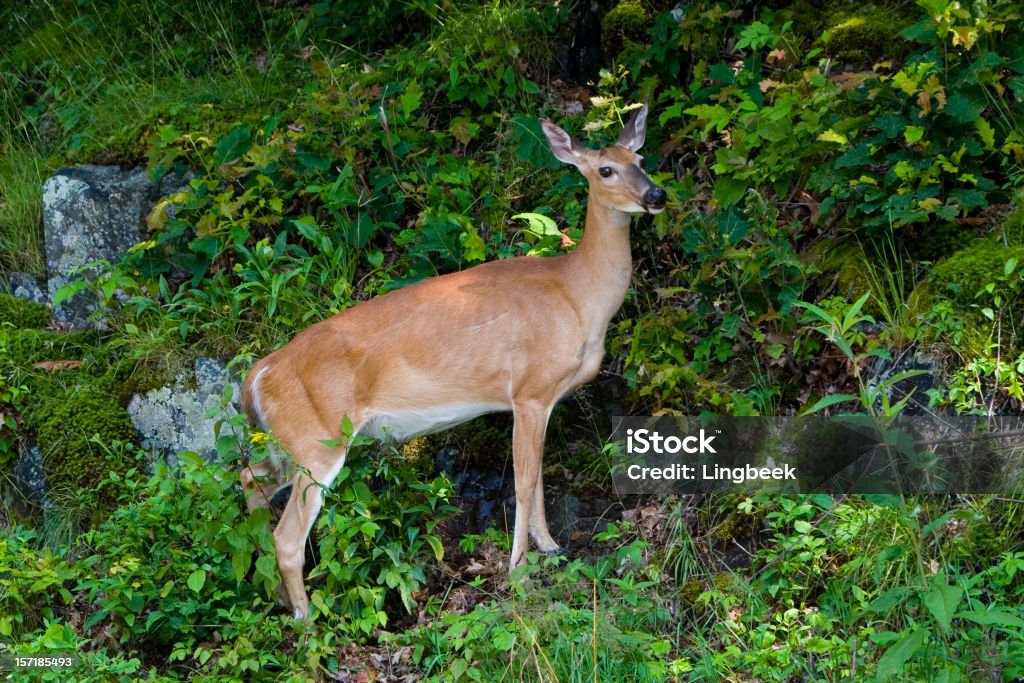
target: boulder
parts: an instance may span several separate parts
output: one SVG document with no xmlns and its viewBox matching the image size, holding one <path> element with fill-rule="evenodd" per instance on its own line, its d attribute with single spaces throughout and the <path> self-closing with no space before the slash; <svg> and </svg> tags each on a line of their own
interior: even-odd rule
<svg viewBox="0 0 1024 683">
<path fill-rule="evenodd" d="M 143 239 L 146 216 L 160 197 L 171 193 L 184 183 L 181 177 L 168 175 L 158 183 L 152 182 L 144 168 L 125 170 L 115 166 L 84 165 L 60 170 L 43 184 L 43 214 L 49 297 L 51 301 L 59 288 L 78 277 L 83 268 L 98 260 L 112 261 Z M 84 292 L 55 308 L 54 316 L 57 321 L 80 327 L 89 326 L 88 316 L 99 307 L 95 298 Z"/>
<path fill-rule="evenodd" d="M 191 371 L 181 372 L 172 384 L 133 396 L 127 408 L 131 421 L 140 434 L 141 446 L 155 452 L 173 466 L 180 451 L 196 452 L 209 461 L 216 457 L 215 419 L 207 415 L 219 408 L 225 386 L 232 386 L 234 400 L 240 396 L 240 386 L 237 378 L 232 376 L 223 362 L 212 358 L 199 358 Z M 230 405 L 227 409 L 229 417 L 237 414 L 236 406 Z"/>
<path fill-rule="evenodd" d="M 45 510 L 49 508 L 49 501 L 48 497 L 49 485 L 42 466 L 42 454 L 37 444 L 32 441 L 24 441 L 19 444 L 17 461 L 13 469 L 13 490 L 8 492 L 12 496 L 6 503 L 21 516 L 27 515 L 33 510 Z"/>
<path fill-rule="evenodd" d="M 48 303 L 47 298 L 35 276 L 28 273 L 20 272 L 12 272 L 7 275 L 7 291 L 14 296 L 37 303 Z"/>
</svg>

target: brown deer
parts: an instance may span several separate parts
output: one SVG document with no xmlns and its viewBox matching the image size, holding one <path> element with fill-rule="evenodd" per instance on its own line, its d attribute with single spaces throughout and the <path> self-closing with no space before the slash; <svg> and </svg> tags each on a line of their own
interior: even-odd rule
<svg viewBox="0 0 1024 683">
<path fill-rule="evenodd" d="M 512 410 L 514 418 L 513 445 L 516 509 L 510 567 L 523 563 L 530 533 L 540 551 L 551 554 L 563 552 L 549 532 L 545 515 L 541 461 L 548 418 L 558 399 L 595 376 L 603 359 L 606 328 L 623 301 L 631 279 L 630 213 L 663 211 L 667 196 L 642 170 L 637 152 L 645 139 L 647 106 L 635 110 L 613 147 L 591 151 L 552 122 L 541 124 L 555 158 L 575 166 L 590 181 L 585 230 L 579 245 L 569 254 L 548 258 L 526 256 L 486 263 L 463 271 L 428 279 L 369 300 L 312 326 L 251 367 L 243 392 L 243 408 L 253 422 L 270 433 L 297 464 L 292 475 L 272 459 L 244 467 L 241 476 L 250 510 L 267 506 L 277 491 L 291 484 L 292 492 L 274 532 L 284 598 L 300 620 L 307 616 L 308 600 L 303 581 L 304 545 L 322 504 L 322 490 L 330 486 L 344 464 L 349 439 L 358 434 L 401 440 L 449 427 L 486 413 Z M 339 436 L 344 418 L 351 422 L 351 434 Z"/>
</svg>

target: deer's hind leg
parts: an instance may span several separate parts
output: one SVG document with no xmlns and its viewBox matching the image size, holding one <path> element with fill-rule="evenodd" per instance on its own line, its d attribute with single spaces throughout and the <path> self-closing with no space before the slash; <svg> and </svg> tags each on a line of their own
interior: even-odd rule
<svg viewBox="0 0 1024 683">
<path fill-rule="evenodd" d="M 292 490 L 287 504 L 274 531 L 278 565 L 281 572 L 284 594 L 297 619 L 305 619 L 308 615 L 308 597 L 304 585 L 305 544 L 323 504 L 323 497 L 343 466 L 347 452 L 347 445 L 330 447 L 313 438 L 305 436 L 295 444 L 292 451 L 305 466 L 298 468 L 292 479 Z"/>
</svg>

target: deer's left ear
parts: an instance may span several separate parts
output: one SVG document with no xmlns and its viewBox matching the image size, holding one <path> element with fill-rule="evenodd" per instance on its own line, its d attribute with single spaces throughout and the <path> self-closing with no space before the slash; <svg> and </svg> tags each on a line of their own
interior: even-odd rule
<svg viewBox="0 0 1024 683">
<path fill-rule="evenodd" d="M 628 149 L 635 152 L 641 148 L 644 142 L 645 137 L 648 108 L 645 103 L 640 109 L 634 111 L 630 118 L 625 125 L 617 141 L 617 145 Z"/>
<path fill-rule="evenodd" d="M 571 164 L 578 167 L 580 162 L 580 155 L 578 151 L 580 144 L 562 129 L 550 121 L 542 118 L 541 123 L 542 129 L 548 141 L 550 148 L 557 159 L 563 162 Z"/>
</svg>

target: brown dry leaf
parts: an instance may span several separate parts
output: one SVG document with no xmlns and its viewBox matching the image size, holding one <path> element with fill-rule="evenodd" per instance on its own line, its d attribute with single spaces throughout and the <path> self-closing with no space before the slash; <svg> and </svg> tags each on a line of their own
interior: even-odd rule
<svg viewBox="0 0 1024 683">
<path fill-rule="evenodd" d="M 474 559 L 463 569 L 464 573 L 471 575 L 479 575 L 487 572 L 487 567 Z"/>
<path fill-rule="evenodd" d="M 869 72 L 843 72 L 833 76 L 833 81 L 839 86 L 841 90 L 848 90 L 859 86 L 868 78 L 873 75 Z"/>
<path fill-rule="evenodd" d="M 35 368 L 53 371 L 57 370 L 74 369 L 80 367 L 85 363 L 81 360 L 57 360 L 55 361 L 44 361 L 33 364 L 34 369 Z"/>
</svg>

